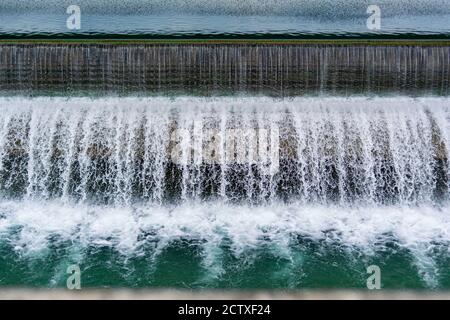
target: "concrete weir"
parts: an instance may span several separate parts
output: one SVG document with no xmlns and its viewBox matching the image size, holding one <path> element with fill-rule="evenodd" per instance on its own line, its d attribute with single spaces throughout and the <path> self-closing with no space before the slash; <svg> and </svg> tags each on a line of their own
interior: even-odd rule
<svg viewBox="0 0 450 320">
<path fill-rule="evenodd" d="M 398 94 L 416 95 L 420 93 L 446 95 L 450 94 L 450 46 L 445 42 L 385 42 L 381 41 L 365 42 L 289 41 L 282 43 L 274 41 L 214 41 L 194 42 L 184 41 L 170 43 L 160 42 L 84 42 L 74 43 L 61 41 L 8 43 L 4 41 L 0 43 L 0 91 L 26 93 L 55 91 L 64 93 L 94 91 L 98 93 L 138 93 L 151 94 L 180 93 L 208 95 L 236 93 L 265 94 L 275 96 L 284 96 L 304 94 L 363 94 L 391 92 Z"/>
<path fill-rule="evenodd" d="M 143 199 L 160 202 L 170 199 L 199 199 L 213 197 L 229 200 L 245 199 L 255 201 L 296 198 L 315 203 L 364 201 L 370 203 L 387 202 L 430 202 L 437 198 L 447 198 L 449 187 L 450 106 L 448 98 L 331 98 L 322 97 L 279 99 L 267 97 L 221 97 L 211 98 L 185 97 L 171 98 L 161 97 L 133 98 L 129 97 L 89 98 L 14 98 L 0 98 L 0 187 L 4 195 L 52 198 L 82 198 L 98 197 L 100 201 L 127 203 Z"/>
</svg>

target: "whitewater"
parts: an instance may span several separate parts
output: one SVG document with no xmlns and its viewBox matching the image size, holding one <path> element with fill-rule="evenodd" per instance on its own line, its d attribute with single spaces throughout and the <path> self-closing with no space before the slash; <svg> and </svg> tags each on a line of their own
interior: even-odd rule
<svg viewBox="0 0 450 320">
<path fill-rule="evenodd" d="M 329 254 L 346 257 L 348 263 L 358 258 L 365 260 L 399 254 L 427 287 L 441 287 L 450 240 L 450 207 L 449 203 L 450 99 L 443 97 L 410 98 L 406 97 L 313 97 L 276 99 L 265 97 L 223 97 L 209 98 L 187 97 L 119 97 L 97 98 L 1 97 L 0 103 L 0 247 L 6 260 L 16 261 L 37 261 L 41 257 L 51 258 L 62 249 L 71 260 L 93 259 L 93 252 L 115 252 L 122 262 L 146 257 L 147 273 L 156 272 L 170 250 L 186 246 L 187 264 L 200 259 L 198 268 L 205 272 L 186 285 L 236 286 L 226 278 L 243 265 L 258 265 L 258 259 L 269 259 L 264 263 L 287 266 L 275 272 L 275 267 L 267 268 L 281 277 L 299 276 L 279 286 L 300 287 L 309 271 L 306 266 L 309 259 L 319 265 Z M 56 284 L 63 277 L 62 262 L 57 259 L 50 272 Z M 226 139 L 229 131 L 242 133 Z"/>
</svg>

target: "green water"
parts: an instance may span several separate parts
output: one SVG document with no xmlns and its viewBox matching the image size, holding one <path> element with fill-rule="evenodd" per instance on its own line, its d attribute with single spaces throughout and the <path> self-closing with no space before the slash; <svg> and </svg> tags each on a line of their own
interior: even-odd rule
<svg viewBox="0 0 450 320">
<path fill-rule="evenodd" d="M 381 276 L 383 288 L 399 289 L 410 288 L 450 288 L 450 259 L 442 252 L 436 252 L 434 270 L 424 270 L 417 266 L 415 257 L 407 250 L 401 248 L 394 242 L 386 244 L 369 255 L 357 250 L 342 247 L 336 243 L 323 243 L 305 239 L 298 239 L 298 243 L 291 246 L 289 256 L 282 256 L 269 245 L 236 255 L 226 246 L 215 248 L 215 261 L 205 262 L 205 254 L 201 244 L 190 241 L 177 241 L 159 252 L 155 252 L 151 244 L 137 255 L 127 256 L 109 247 L 91 247 L 83 249 L 69 243 L 51 245 L 44 250 L 28 255 L 23 255 L 2 240 L 0 248 L 0 286 L 65 287 L 68 276 L 66 270 L 68 266 L 73 264 L 80 265 L 82 287 L 164 287 L 187 288 L 247 288 L 251 289 L 294 288 L 366 288 L 366 280 L 370 275 L 365 271 L 369 265 L 378 265 L 382 271 Z M 433 281 L 427 283 L 427 277 L 432 277 Z"/>
</svg>

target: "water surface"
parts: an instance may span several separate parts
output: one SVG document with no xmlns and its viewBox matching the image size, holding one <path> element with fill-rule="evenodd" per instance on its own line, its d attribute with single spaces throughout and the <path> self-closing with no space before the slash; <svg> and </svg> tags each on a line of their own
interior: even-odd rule
<svg viewBox="0 0 450 320">
<path fill-rule="evenodd" d="M 277 99 L 262 97 L 194 98 L 25 98 L 0 98 L 0 253 L 0 284 L 6 286 L 65 286 L 68 265 L 79 264 L 84 286 L 169 287 L 192 288 L 365 288 L 366 267 L 375 263 L 381 268 L 383 288 L 449 288 L 449 184 L 450 106 L 448 98 L 311 98 Z M 240 148 L 230 153 L 230 143 L 238 143 L 244 152 L 244 158 L 236 158 Z M 231 140 L 227 139 L 227 131 L 245 130 Z M 219 142 L 213 154 L 211 140 Z"/>
</svg>

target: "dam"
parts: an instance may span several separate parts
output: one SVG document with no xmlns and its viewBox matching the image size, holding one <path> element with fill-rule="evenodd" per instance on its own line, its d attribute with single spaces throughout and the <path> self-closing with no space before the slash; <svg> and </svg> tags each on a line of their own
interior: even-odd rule
<svg viewBox="0 0 450 320">
<path fill-rule="evenodd" d="M 270 289 L 366 288 L 368 266 L 379 266 L 383 289 L 450 289 L 450 31 L 448 23 L 450 8 L 448 2 L 415 0 L 379 1 L 382 14 L 381 30 L 366 29 L 368 1 L 296 1 L 189 1 L 80 1 L 81 29 L 67 29 L 66 3 L 49 0 L 35 2 L 2 0 L 0 10 L 0 287 L 66 288 L 67 268 L 75 266 L 81 271 L 83 288 Z"/>
</svg>

